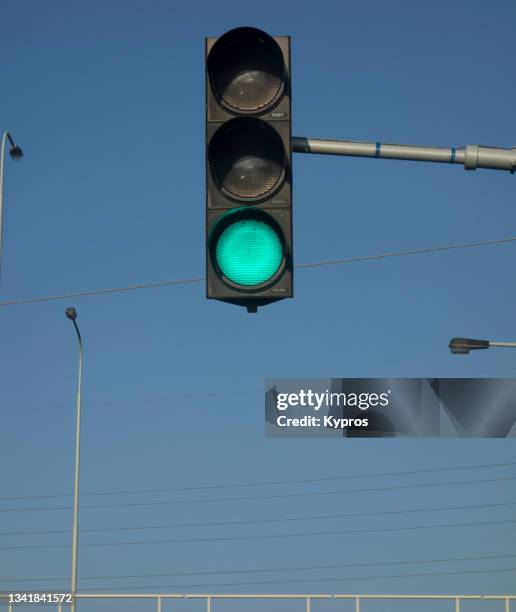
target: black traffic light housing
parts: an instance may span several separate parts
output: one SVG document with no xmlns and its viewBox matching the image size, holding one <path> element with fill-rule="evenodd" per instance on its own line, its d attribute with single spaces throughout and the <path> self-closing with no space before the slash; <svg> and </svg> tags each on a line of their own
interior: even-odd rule
<svg viewBox="0 0 516 612">
<path fill-rule="evenodd" d="M 248 311 L 255 312 L 257 307 L 293 295 L 292 226 L 292 211 L 290 38 L 286 36 L 272 37 L 257 28 L 243 27 L 226 32 L 221 38 L 206 38 L 206 297 L 246 306 Z"/>
</svg>

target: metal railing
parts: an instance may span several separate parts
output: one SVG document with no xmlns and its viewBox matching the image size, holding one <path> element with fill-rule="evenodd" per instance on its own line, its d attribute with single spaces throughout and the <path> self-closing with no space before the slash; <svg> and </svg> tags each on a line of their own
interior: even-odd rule
<svg viewBox="0 0 516 612">
<path fill-rule="evenodd" d="M 85 600 L 142 599 L 150 599 L 155 601 L 157 612 L 162 612 L 162 604 L 164 600 L 173 599 L 204 599 L 206 606 L 206 612 L 211 612 L 212 601 L 216 599 L 238 599 L 242 600 L 249 599 L 262 600 L 266 599 L 301 600 L 305 603 L 305 612 L 311 612 L 312 600 L 329 599 L 342 599 L 353 600 L 355 604 L 355 612 L 360 612 L 362 600 L 446 600 L 454 603 L 454 612 L 461 612 L 461 602 L 467 600 L 498 600 L 505 603 L 503 612 L 510 612 L 510 602 L 516 599 L 516 595 L 416 595 L 393 594 L 385 595 L 345 594 L 163 594 L 159 593 L 153 594 L 109 594 L 77 594 L 76 598 Z M 7 602 L 8 612 L 27 604 L 16 604 Z M 69 607 L 65 604 L 57 604 L 56 611 L 63 612 Z M 9 600 L 7 595 L 2 595 L 0 598 Z"/>
</svg>

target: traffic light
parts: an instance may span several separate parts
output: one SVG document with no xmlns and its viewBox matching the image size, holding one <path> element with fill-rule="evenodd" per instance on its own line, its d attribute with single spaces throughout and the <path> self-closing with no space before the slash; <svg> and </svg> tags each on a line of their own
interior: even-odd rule
<svg viewBox="0 0 516 612">
<path fill-rule="evenodd" d="M 249 312 L 255 312 L 258 306 L 293 296 L 292 215 L 290 36 L 272 37 L 257 28 L 242 27 L 226 32 L 220 38 L 206 38 L 206 297 L 247 307 Z"/>
</svg>

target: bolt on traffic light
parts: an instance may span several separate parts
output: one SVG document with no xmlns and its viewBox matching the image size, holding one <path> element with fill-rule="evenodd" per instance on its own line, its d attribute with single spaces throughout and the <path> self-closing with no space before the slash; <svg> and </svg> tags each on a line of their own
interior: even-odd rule
<svg viewBox="0 0 516 612">
<path fill-rule="evenodd" d="M 218 38 L 206 38 L 206 297 L 247 307 L 249 312 L 255 312 L 258 306 L 293 296 L 292 215 L 290 36 L 272 37 L 257 28 L 241 27 L 230 31 Z"/>
</svg>

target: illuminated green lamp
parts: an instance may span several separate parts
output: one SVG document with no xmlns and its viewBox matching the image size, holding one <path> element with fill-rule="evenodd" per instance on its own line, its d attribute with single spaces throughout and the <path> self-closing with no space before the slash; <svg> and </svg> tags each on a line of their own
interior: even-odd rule
<svg viewBox="0 0 516 612">
<path fill-rule="evenodd" d="M 273 277 L 278 271 L 283 260 L 283 247 L 281 239 L 273 227 L 267 223 L 254 218 L 244 218 L 231 223 L 223 230 L 218 238 L 215 250 L 216 261 L 220 270 L 229 281 L 239 285 L 249 287 L 261 285 Z"/>
</svg>

